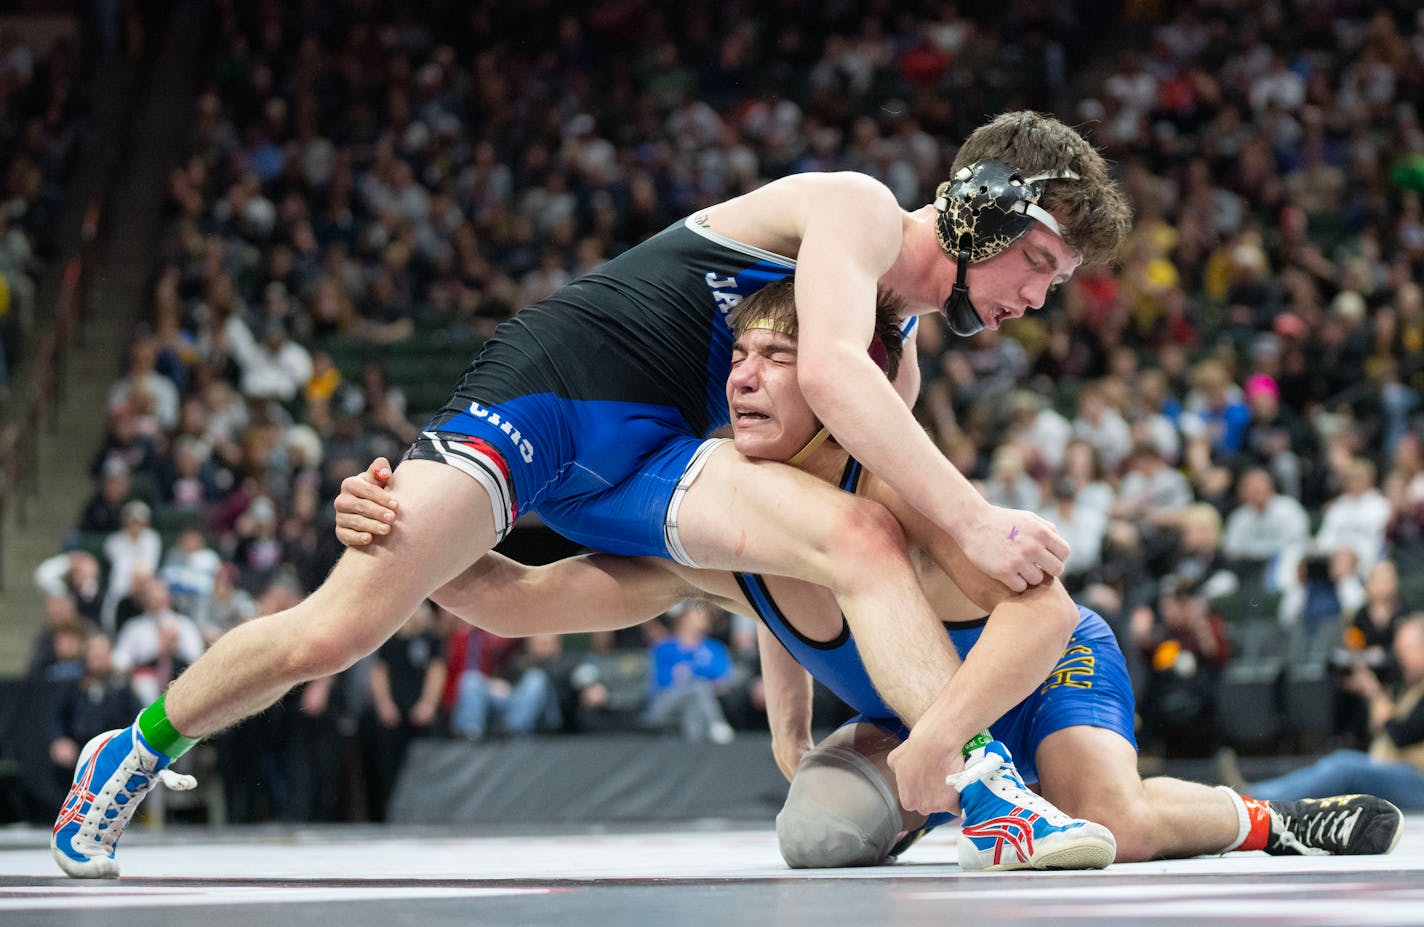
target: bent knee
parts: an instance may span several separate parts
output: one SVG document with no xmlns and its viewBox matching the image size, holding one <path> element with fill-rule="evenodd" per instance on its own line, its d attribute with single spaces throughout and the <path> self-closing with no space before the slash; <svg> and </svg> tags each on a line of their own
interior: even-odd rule
<svg viewBox="0 0 1424 927">
<path fill-rule="evenodd" d="M 837 520 L 835 536 L 829 550 L 832 561 L 856 574 L 873 574 L 877 571 L 862 569 L 866 563 L 886 564 L 895 559 L 908 561 L 904 531 L 895 516 L 882 505 L 867 500 L 853 499 L 854 504 L 846 507 Z"/>
<path fill-rule="evenodd" d="M 794 776 L 786 802 L 776 819 L 778 839 L 783 859 L 790 868 L 829 868 L 876 865 L 887 860 L 901 830 L 901 810 L 892 793 L 871 762 L 852 749 L 842 747 L 820 747 L 808 753 Z"/>
</svg>

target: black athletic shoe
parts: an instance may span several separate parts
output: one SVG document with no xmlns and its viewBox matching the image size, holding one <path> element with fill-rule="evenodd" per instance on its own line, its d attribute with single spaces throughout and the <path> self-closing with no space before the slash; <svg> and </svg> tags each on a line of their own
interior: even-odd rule
<svg viewBox="0 0 1424 927">
<path fill-rule="evenodd" d="M 1370 795 L 1341 795 L 1327 798 L 1269 802 L 1272 829 L 1265 851 L 1273 855 L 1382 855 L 1392 851 L 1402 835 L 1403 813 L 1388 801 Z"/>
</svg>

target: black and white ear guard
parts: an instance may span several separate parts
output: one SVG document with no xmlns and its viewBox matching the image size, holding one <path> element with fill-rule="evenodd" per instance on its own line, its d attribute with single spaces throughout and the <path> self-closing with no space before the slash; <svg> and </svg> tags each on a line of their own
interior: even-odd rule
<svg viewBox="0 0 1424 927">
<path fill-rule="evenodd" d="M 985 327 L 970 299 L 967 283 L 968 265 L 994 257 L 1024 235 L 1038 222 L 1060 237 L 1062 232 L 1056 219 L 1038 204 L 1042 194 L 1041 181 L 1059 179 L 1078 179 L 1079 175 L 1069 169 L 1025 178 L 1006 164 L 996 159 L 984 159 L 961 169 L 954 177 L 937 188 L 935 201 L 937 238 L 944 251 L 957 259 L 957 279 L 944 308 L 949 327 L 958 336 L 971 336 Z"/>
</svg>

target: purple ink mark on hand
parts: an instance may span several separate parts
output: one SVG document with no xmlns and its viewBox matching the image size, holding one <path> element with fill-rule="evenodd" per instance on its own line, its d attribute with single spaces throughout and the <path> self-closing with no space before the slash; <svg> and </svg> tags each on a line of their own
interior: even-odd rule
<svg viewBox="0 0 1424 927">
<path fill-rule="evenodd" d="M 1015 541 L 1019 533 L 1016 526 L 1011 528 L 1011 530 L 1008 536 L 1008 540 L 1011 542 Z"/>
</svg>

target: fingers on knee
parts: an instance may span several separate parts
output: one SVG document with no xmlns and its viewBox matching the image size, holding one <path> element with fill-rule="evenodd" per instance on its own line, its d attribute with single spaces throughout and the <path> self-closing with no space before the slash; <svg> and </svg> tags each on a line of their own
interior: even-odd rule
<svg viewBox="0 0 1424 927">
<path fill-rule="evenodd" d="M 887 860 L 901 829 L 901 812 L 897 801 L 873 765 L 856 751 L 840 747 L 821 747 L 806 756 L 794 777 L 786 802 L 776 820 L 778 838 L 784 861 L 792 868 L 823 868 L 877 865 Z"/>
</svg>

